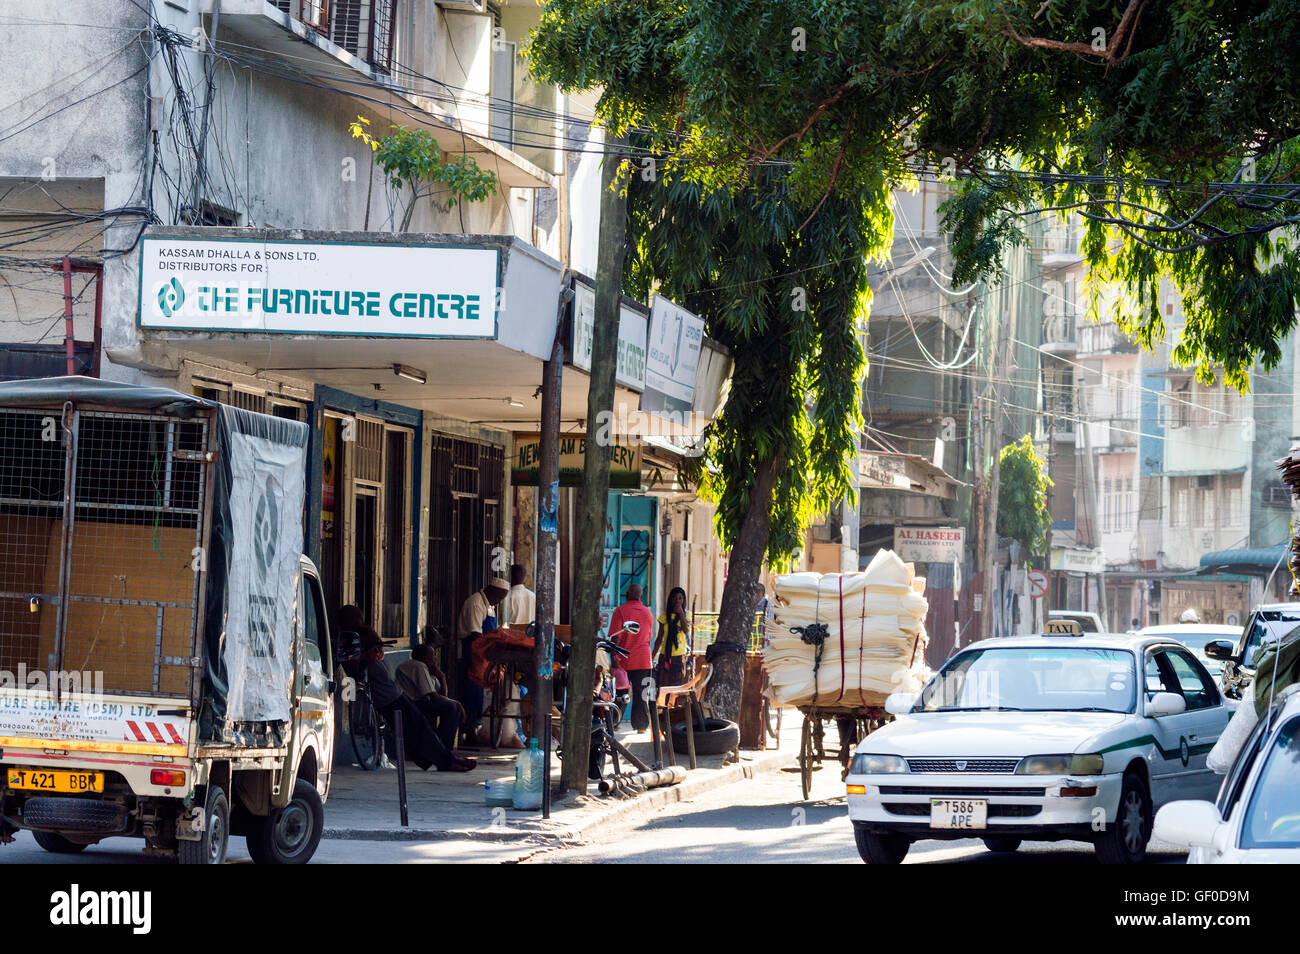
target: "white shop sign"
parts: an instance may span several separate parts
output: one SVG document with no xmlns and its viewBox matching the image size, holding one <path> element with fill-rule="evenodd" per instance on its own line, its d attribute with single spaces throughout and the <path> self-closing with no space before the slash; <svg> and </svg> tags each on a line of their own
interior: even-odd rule
<svg viewBox="0 0 1300 954">
<path fill-rule="evenodd" d="M 894 550 L 903 561 L 918 563 L 954 563 L 964 559 L 964 528 L 902 527 L 896 527 L 894 533 Z"/>
<path fill-rule="evenodd" d="M 642 391 L 646 384 L 646 353 L 647 317 L 624 304 L 620 308 L 617 350 L 616 382 L 634 390 Z M 591 368 L 595 309 L 595 290 L 580 282 L 575 282 L 574 289 L 572 345 L 572 365 L 589 373 Z"/>
<path fill-rule="evenodd" d="M 195 239 L 146 236 L 142 241 L 139 321 L 141 328 L 435 338 L 495 338 L 499 256 L 496 249 L 386 244 L 293 242 L 252 239 Z"/>
<path fill-rule="evenodd" d="M 1100 574 L 1104 568 L 1104 553 L 1100 550 L 1061 548 L 1053 548 L 1050 555 L 1050 568 L 1054 570 L 1092 574 Z"/>
<path fill-rule="evenodd" d="M 661 296 L 656 296 L 652 301 L 647 344 L 645 382 L 647 400 L 643 400 L 642 409 L 649 410 L 691 411 L 704 331 L 704 320 Z"/>
</svg>

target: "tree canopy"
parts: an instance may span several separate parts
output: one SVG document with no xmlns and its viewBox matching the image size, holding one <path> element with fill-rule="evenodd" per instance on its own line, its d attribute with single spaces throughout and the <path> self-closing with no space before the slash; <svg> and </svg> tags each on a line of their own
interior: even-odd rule
<svg viewBox="0 0 1300 954">
<path fill-rule="evenodd" d="M 1300 266 L 1292 235 L 1300 214 L 1300 60 L 1290 54 L 1300 40 L 1300 0 L 1120 0 L 847 0 L 813 4 L 797 0 L 549 0 L 532 45 L 534 73 L 571 90 L 602 86 L 601 117 L 618 129 L 637 129 L 680 175 L 708 190 L 749 188 L 763 169 L 780 169 L 787 192 L 808 215 L 795 228 L 809 228 L 834 199 L 869 201 L 873 221 L 886 217 L 890 191 L 929 176 L 954 179 L 955 196 L 945 208 L 957 261 L 956 282 L 993 274 L 1007 245 L 1024 241 L 1025 218 L 1043 210 L 1079 212 L 1087 224 L 1082 249 L 1096 288 L 1115 282 L 1123 291 L 1108 315 L 1149 348 L 1166 333 L 1158 295 L 1160 281 L 1169 281 L 1182 297 L 1186 324 L 1173 356 L 1211 380 L 1221 368 L 1230 382 L 1244 388 L 1255 360 L 1268 369 L 1280 359 L 1279 341 L 1294 325 Z"/>
</svg>

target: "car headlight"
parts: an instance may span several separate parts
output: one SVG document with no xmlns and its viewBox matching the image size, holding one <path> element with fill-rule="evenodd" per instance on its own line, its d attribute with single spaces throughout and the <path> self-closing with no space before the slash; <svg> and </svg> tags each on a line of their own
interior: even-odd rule
<svg viewBox="0 0 1300 954">
<path fill-rule="evenodd" d="M 1014 774 L 1029 775 L 1077 775 L 1086 776 L 1103 774 L 1104 758 L 1101 754 L 1073 754 L 1030 756 L 1021 760 Z"/>
<path fill-rule="evenodd" d="M 889 774 L 908 773 L 910 770 L 905 759 L 898 756 L 861 753 L 856 755 L 852 761 L 849 774 L 856 775 Z"/>
</svg>

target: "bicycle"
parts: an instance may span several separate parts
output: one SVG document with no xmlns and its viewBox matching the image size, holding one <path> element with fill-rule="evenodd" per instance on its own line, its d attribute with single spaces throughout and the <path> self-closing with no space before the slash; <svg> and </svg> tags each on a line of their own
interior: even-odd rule
<svg viewBox="0 0 1300 954">
<path fill-rule="evenodd" d="M 374 705 L 366 671 L 359 663 L 361 657 L 359 633 L 345 630 L 340 636 L 337 663 L 352 681 L 352 699 L 346 699 L 346 727 L 357 765 L 364 771 L 376 770 L 384 763 L 384 738 L 387 727 L 386 721 Z"/>
</svg>

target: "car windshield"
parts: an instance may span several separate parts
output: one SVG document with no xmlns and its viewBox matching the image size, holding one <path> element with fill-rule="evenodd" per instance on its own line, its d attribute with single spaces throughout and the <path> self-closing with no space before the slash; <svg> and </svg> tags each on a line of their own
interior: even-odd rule
<svg viewBox="0 0 1300 954">
<path fill-rule="evenodd" d="M 1198 660 L 1212 672 L 1222 670 L 1222 663 L 1206 656 L 1204 648 L 1207 643 L 1217 639 L 1235 641 L 1240 635 L 1240 631 L 1226 631 L 1222 633 L 1191 632 L 1177 632 L 1161 633 L 1166 637 L 1182 644 L 1195 655 Z"/>
<path fill-rule="evenodd" d="M 1259 613 L 1252 621 L 1250 632 L 1242 656 L 1242 662 L 1249 667 L 1253 667 L 1256 655 L 1266 641 L 1271 641 L 1287 634 L 1300 624 L 1300 612 L 1292 611 L 1267 611 Z"/>
<path fill-rule="evenodd" d="M 923 691 L 918 707 L 919 711 L 1021 710 L 1026 711 L 1084 711 L 1133 712 L 1136 700 L 1135 656 L 1128 650 L 1079 647 L 1041 647 L 1021 646 L 973 650 L 955 657 L 939 671 Z"/>
<path fill-rule="evenodd" d="M 1295 793 L 1300 790 L 1300 717 L 1293 717 L 1280 731 L 1263 767 L 1250 800 L 1243 827 L 1242 846 L 1246 848 L 1300 848 L 1300 806 Z"/>
</svg>

